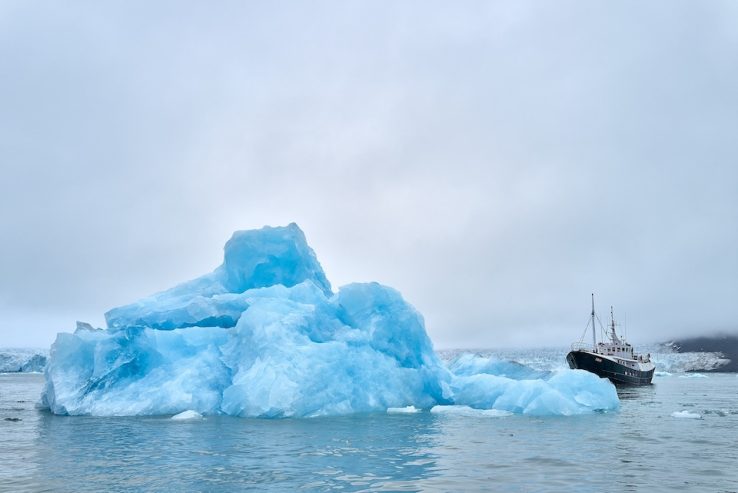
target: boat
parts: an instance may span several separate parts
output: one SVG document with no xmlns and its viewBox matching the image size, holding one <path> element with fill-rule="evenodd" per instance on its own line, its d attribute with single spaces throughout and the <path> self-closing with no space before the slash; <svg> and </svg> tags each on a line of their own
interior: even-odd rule
<svg viewBox="0 0 738 493">
<path fill-rule="evenodd" d="M 596 337 L 595 322 L 597 318 L 594 306 L 594 295 L 592 295 L 592 306 L 591 319 L 582 337 L 579 342 L 572 344 L 571 349 L 566 358 L 570 368 L 586 370 L 601 377 L 610 379 L 613 383 L 621 385 L 650 385 L 655 371 L 655 366 L 650 359 L 650 354 L 640 355 L 635 352 L 633 346 L 626 341 L 624 337 L 616 334 L 616 326 L 611 306 L 611 323 L 608 329 L 601 328 L 605 335 L 605 341 L 598 342 Z M 587 331 L 591 327 L 592 332 L 592 346 L 582 343 Z"/>
</svg>

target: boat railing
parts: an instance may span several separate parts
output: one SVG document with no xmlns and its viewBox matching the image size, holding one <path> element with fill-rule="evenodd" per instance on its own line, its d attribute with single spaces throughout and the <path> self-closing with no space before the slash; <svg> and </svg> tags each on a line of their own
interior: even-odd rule
<svg viewBox="0 0 738 493">
<path fill-rule="evenodd" d="M 584 343 L 578 342 L 571 344 L 571 351 L 586 350 L 592 351 L 592 347 L 589 345 Z"/>
</svg>

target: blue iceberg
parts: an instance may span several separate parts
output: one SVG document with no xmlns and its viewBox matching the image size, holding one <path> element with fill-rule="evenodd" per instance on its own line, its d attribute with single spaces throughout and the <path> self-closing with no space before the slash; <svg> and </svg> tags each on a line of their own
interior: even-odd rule
<svg viewBox="0 0 738 493">
<path fill-rule="evenodd" d="M 297 224 L 236 232 L 226 245 L 223 265 L 206 275 L 106 313 L 107 329 L 96 329 L 81 323 L 73 334 L 60 333 L 52 346 L 45 374 L 43 402 L 53 413 L 75 415 L 175 415 L 184 411 L 250 417 L 305 417 L 386 411 L 391 408 L 430 408 L 455 405 L 534 415 L 570 415 L 618 408 L 618 399 L 612 384 L 583 371 L 539 372 L 515 363 L 495 362 L 467 354 L 446 367 L 434 351 L 421 315 L 396 290 L 376 283 L 349 284 L 334 293 L 314 253 Z"/>
<path fill-rule="evenodd" d="M 518 414 L 541 416 L 550 415 L 573 415 L 586 413 L 597 410 L 602 411 L 616 409 L 619 403 L 614 386 L 606 379 L 602 379 L 591 373 L 581 370 L 538 371 L 514 362 L 507 362 L 465 353 L 449 365 L 454 374 L 452 381 L 452 391 L 455 403 L 465 405 L 477 409 L 490 409 Z"/>
</svg>

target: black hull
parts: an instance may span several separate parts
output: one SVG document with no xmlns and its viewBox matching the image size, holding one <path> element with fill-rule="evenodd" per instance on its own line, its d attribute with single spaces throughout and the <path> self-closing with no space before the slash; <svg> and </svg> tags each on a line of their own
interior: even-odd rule
<svg viewBox="0 0 738 493">
<path fill-rule="evenodd" d="M 610 379 L 614 384 L 629 385 L 650 385 L 652 381 L 654 370 L 646 371 L 642 371 L 636 370 L 589 352 L 576 350 L 569 353 L 566 358 L 570 368 L 586 370 L 601 377 Z"/>
</svg>

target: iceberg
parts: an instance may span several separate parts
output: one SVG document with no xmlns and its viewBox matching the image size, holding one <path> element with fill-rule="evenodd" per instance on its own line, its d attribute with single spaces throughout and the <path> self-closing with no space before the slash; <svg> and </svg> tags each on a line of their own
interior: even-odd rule
<svg viewBox="0 0 738 493">
<path fill-rule="evenodd" d="M 178 415 L 182 412 L 268 418 L 308 417 L 418 409 L 455 405 L 506 413 L 541 415 L 571 415 L 618 408 L 618 399 L 613 384 L 580 370 L 542 372 L 514 363 L 495 361 L 467 354 L 446 366 L 434 351 L 421 314 L 394 289 L 377 283 L 351 283 L 334 292 L 313 250 L 296 224 L 236 232 L 225 246 L 223 264 L 211 273 L 105 313 L 107 328 L 99 329 L 80 323 L 74 333 L 60 333 L 49 352 L 42 403 L 54 413 L 69 415 Z"/>
</svg>

